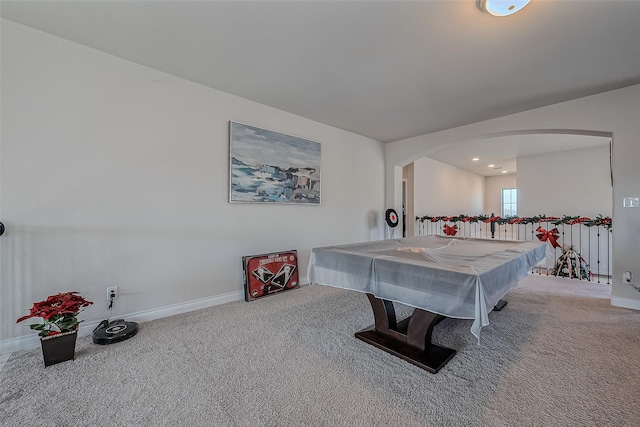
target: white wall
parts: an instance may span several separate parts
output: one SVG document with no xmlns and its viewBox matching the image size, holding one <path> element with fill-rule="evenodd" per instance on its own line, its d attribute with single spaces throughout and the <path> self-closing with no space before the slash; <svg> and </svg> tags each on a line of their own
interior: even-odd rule
<svg viewBox="0 0 640 427">
<path fill-rule="evenodd" d="M 554 216 L 577 215 L 594 218 L 599 214 L 610 217 L 612 210 L 612 192 L 610 168 L 609 146 L 558 152 L 545 155 L 521 157 L 517 159 L 519 190 L 519 216 L 532 216 L 543 214 Z"/>
<path fill-rule="evenodd" d="M 463 214 L 476 215 L 483 214 L 484 177 L 450 165 L 428 158 L 420 158 L 414 162 L 414 208 L 415 216 L 432 215 L 430 216 Z"/>
<path fill-rule="evenodd" d="M 236 97 L 7 21 L 2 20 L 2 108 L 0 213 L 8 231 L 0 239 L 0 351 L 4 352 L 34 344 L 34 333 L 14 320 L 27 313 L 32 304 L 55 292 L 75 290 L 96 303 L 83 316 L 96 312 L 94 320 L 105 318 L 106 287 L 118 285 L 121 292 L 113 311 L 113 318 L 139 313 L 173 313 L 171 305 L 196 308 L 214 302 L 242 297 L 241 256 L 281 250 L 298 249 L 300 276 L 305 277 L 311 247 L 383 238 L 382 215 L 384 208 L 384 153 L 382 143 Z M 322 142 L 322 206 L 228 204 L 228 120 L 233 120 Z"/>
<path fill-rule="evenodd" d="M 613 138 L 613 175 L 614 179 L 613 198 L 613 277 L 612 304 L 640 310 L 640 292 L 622 281 L 623 272 L 630 271 L 639 278 L 638 261 L 640 257 L 640 208 L 622 208 L 624 197 L 640 197 L 640 170 L 637 163 L 640 158 L 640 145 L 638 138 L 640 131 L 640 84 L 629 87 L 498 118 L 390 143 L 385 145 L 385 167 L 386 171 L 385 188 L 387 205 L 398 207 L 398 195 L 401 187 L 398 176 L 402 166 L 429 154 L 445 144 L 471 144 L 475 141 L 497 136 L 534 133 L 539 134 L 556 134 L 561 133 L 584 134 Z"/>
<path fill-rule="evenodd" d="M 484 213 L 489 214 L 493 213 L 496 215 L 500 216 L 502 211 L 502 189 L 507 188 L 518 188 L 518 183 L 519 169 L 518 171 L 518 175 L 513 174 L 492 176 L 485 177 L 485 188 L 484 209 Z M 518 204 L 518 216 L 523 216 L 520 211 L 520 207 Z"/>
</svg>

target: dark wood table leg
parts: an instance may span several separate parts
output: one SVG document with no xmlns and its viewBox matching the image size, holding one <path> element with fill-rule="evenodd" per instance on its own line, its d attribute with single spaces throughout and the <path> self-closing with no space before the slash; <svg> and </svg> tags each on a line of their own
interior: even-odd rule
<svg viewBox="0 0 640 427">
<path fill-rule="evenodd" d="M 503 309 L 507 304 L 507 301 L 500 299 L 495 305 L 493 310 L 495 311 L 499 311 Z"/>
<path fill-rule="evenodd" d="M 416 308 L 411 316 L 399 322 L 396 317 L 395 310 L 391 301 L 380 299 L 368 293 L 368 297 L 374 313 L 375 325 L 354 334 L 357 338 L 388 352 L 432 373 L 436 373 L 456 354 L 455 350 L 437 345 L 431 342 L 433 328 L 447 317 Z"/>
</svg>

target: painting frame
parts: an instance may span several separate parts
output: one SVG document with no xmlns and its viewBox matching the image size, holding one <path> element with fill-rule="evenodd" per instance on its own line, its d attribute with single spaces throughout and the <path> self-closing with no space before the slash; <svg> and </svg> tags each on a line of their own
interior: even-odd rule
<svg viewBox="0 0 640 427">
<path fill-rule="evenodd" d="M 229 203 L 264 203 L 298 205 L 321 205 L 321 143 L 316 141 L 230 120 L 229 125 Z"/>
</svg>

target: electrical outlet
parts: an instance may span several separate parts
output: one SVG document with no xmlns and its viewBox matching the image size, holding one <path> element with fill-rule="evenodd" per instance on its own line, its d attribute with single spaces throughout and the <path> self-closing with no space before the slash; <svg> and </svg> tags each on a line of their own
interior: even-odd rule
<svg viewBox="0 0 640 427">
<path fill-rule="evenodd" d="M 111 301 L 117 299 L 119 295 L 118 290 L 118 286 L 113 286 L 115 287 L 108 287 L 107 290 L 107 301 Z"/>
</svg>

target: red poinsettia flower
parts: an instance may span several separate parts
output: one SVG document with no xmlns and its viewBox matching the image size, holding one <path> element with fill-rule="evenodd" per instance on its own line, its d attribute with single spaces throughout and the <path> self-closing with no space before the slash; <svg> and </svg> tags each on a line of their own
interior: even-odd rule
<svg viewBox="0 0 640 427">
<path fill-rule="evenodd" d="M 58 333 L 76 330 L 79 323 L 77 317 L 80 311 L 93 303 L 85 299 L 77 292 L 73 291 L 58 294 L 50 296 L 45 300 L 34 303 L 28 315 L 18 318 L 17 323 L 30 318 L 38 317 L 44 320 L 40 323 L 30 325 L 31 329 L 38 330 L 41 337 Z"/>
</svg>

